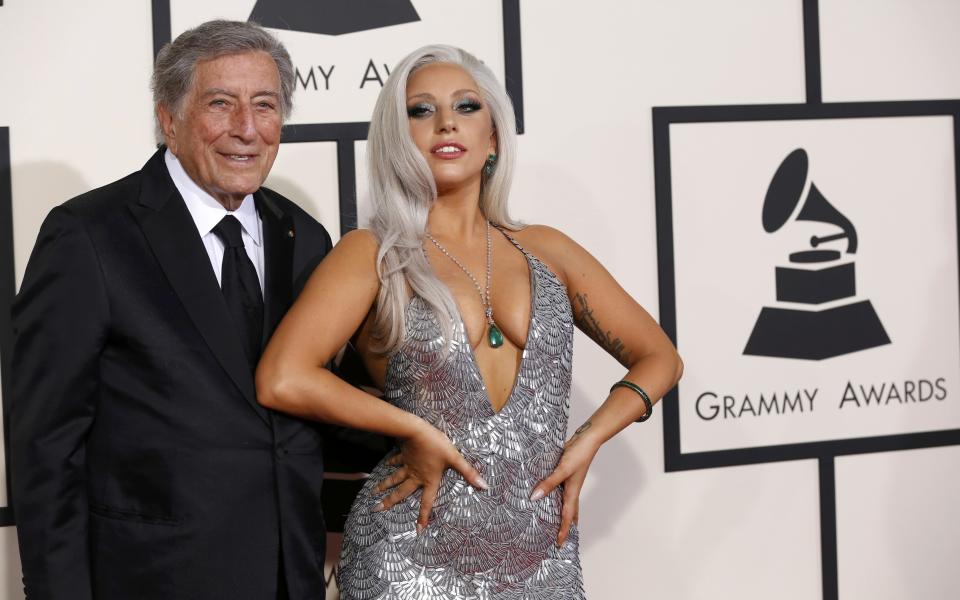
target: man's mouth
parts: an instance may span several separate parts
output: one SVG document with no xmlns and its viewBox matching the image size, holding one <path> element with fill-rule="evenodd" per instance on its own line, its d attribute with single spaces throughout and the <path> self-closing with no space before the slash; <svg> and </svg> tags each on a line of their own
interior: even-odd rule
<svg viewBox="0 0 960 600">
<path fill-rule="evenodd" d="M 220 154 L 229 160 L 239 162 L 246 162 L 250 161 L 256 157 L 256 155 L 248 154 L 232 154 L 222 153 Z"/>
</svg>

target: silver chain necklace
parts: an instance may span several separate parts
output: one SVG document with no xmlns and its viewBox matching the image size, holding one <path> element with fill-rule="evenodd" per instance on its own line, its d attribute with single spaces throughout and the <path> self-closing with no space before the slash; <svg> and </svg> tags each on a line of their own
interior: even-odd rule
<svg viewBox="0 0 960 600">
<path fill-rule="evenodd" d="M 494 348 L 500 347 L 504 341 L 502 332 L 496 324 L 493 318 L 493 310 L 490 298 L 490 290 L 492 278 L 492 252 L 491 225 L 488 219 L 486 225 L 486 237 L 487 255 L 485 288 L 482 288 L 473 273 L 468 269 L 428 232 L 424 235 L 446 256 L 452 261 L 468 276 L 475 286 L 483 304 L 488 325 L 487 336 L 488 344 Z"/>
</svg>

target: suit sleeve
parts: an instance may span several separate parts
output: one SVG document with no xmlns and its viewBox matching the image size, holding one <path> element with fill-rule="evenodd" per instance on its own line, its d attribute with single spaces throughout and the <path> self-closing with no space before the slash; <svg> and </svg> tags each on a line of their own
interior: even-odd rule
<svg viewBox="0 0 960 600">
<path fill-rule="evenodd" d="M 99 383 L 99 360 L 107 329 L 108 307 L 103 276 L 92 241 L 80 222 L 67 208 L 59 207 L 52 210 L 42 226 L 12 311 L 14 338 L 12 359 L 11 460 L 11 485 L 27 600 L 85 600 L 91 598 L 86 471 L 86 439 L 95 415 Z"/>
<path fill-rule="evenodd" d="M 302 249 L 298 246 L 296 252 L 302 253 L 304 259 L 300 260 L 295 259 L 294 270 L 293 293 L 294 300 L 303 289 L 315 269 L 323 259 L 334 247 L 330 236 L 325 227 L 304 212 L 302 221 L 298 222 L 298 231 L 303 230 L 309 240 Z"/>
</svg>

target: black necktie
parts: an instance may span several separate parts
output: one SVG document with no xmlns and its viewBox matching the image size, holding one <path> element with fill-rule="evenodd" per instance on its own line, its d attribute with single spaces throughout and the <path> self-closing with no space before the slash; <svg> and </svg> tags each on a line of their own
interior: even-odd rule
<svg viewBox="0 0 960 600">
<path fill-rule="evenodd" d="M 264 305 L 257 272 L 245 249 L 241 234 L 241 224 L 233 215 L 226 215 L 213 230 L 225 246 L 221 274 L 221 288 L 229 310 L 244 344 L 244 349 L 251 366 L 255 366 L 260 357 L 263 333 Z"/>
</svg>

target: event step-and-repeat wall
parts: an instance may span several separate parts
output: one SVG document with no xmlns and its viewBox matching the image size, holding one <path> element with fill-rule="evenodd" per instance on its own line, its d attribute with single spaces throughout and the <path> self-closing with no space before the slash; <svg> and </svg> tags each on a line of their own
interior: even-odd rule
<svg viewBox="0 0 960 600">
<path fill-rule="evenodd" d="M 0 0 L 0 382 L 10 351 L 9 306 L 42 219 L 52 206 L 139 168 L 154 148 L 149 76 L 155 49 L 185 29 L 213 17 L 257 21 L 271 29 L 289 48 L 297 70 L 296 107 L 268 185 L 300 203 L 337 237 L 368 218 L 363 147 L 372 105 L 393 64 L 415 47 L 434 42 L 461 45 L 498 72 L 515 102 L 521 152 L 511 206 L 517 218 L 559 227 L 591 251 L 670 333 L 685 360 L 686 375 L 650 421 L 630 427 L 600 450 L 581 497 L 581 549 L 590 598 L 713 599 L 951 599 L 960 587 L 960 394 L 960 289 L 957 214 L 960 164 L 960 3 L 953 0 L 781 0 L 575 1 L 491 0 L 469 4 L 429 0 L 357 3 L 296 0 L 101 0 Z M 595 410 L 622 369 L 586 338 L 578 333 L 571 410 L 574 427 Z M 0 480 L 0 598 L 22 599 L 15 523 L 4 475 Z M 328 481 L 329 522 L 335 530 L 358 481 L 349 460 L 333 459 Z M 328 597 L 335 597 L 336 570 L 331 561 Z M 328 546 L 335 557 L 340 537 L 333 531 Z"/>
</svg>

